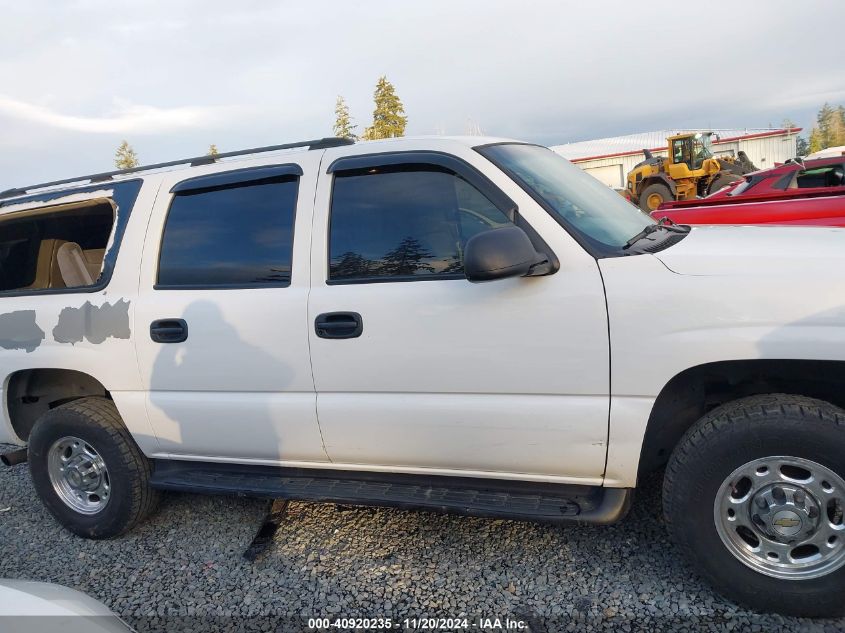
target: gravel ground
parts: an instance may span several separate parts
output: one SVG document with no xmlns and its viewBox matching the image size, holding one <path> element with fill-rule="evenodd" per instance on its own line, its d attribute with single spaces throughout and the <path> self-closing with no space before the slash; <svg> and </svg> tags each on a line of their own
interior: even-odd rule
<svg viewBox="0 0 845 633">
<path fill-rule="evenodd" d="M 392 617 L 395 623 L 412 617 L 508 617 L 526 622 L 530 631 L 593 630 L 631 630 L 842 631 L 845 621 L 817 621 L 758 615 L 735 606 L 710 590 L 679 560 L 666 535 L 659 512 L 660 480 L 653 476 L 638 494 L 631 515 L 619 525 L 607 527 L 555 527 L 521 522 L 458 517 L 384 509 L 350 508 L 327 504 L 292 503 L 270 547 L 252 564 L 242 558 L 261 524 L 268 506 L 266 501 L 170 494 L 154 517 L 128 535 L 115 540 L 96 542 L 80 539 L 61 529 L 37 500 L 25 465 L 0 470 L 0 578 L 32 579 L 63 584 L 89 593 L 142 630 L 183 629 L 206 630 L 233 627 L 245 617 L 259 630 L 301 630 L 306 622 L 289 617 Z M 285 625 L 270 625 L 282 616 L 289 616 Z"/>
</svg>

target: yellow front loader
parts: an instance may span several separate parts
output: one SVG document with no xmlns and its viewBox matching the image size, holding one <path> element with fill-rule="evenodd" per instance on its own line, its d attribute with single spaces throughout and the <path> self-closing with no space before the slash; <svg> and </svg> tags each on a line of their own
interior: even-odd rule
<svg viewBox="0 0 845 633">
<path fill-rule="evenodd" d="M 742 151 L 737 158 L 715 158 L 712 153 L 712 133 L 688 133 L 668 137 L 668 157 L 654 157 L 649 150 L 644 150 L 645 160 L 636 165 L 627 177 L 627 188 L 632 201 L 646 212 L 651 212 L 664 202 L 674 200 L 683 200 L 707 196 L 756 169 Z"/>
</svg>

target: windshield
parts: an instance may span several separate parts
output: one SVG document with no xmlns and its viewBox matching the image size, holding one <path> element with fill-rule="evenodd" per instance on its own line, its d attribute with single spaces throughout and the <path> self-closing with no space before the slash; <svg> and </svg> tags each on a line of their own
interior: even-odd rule
<svg viewBox="0 0 845 633">
<path fill-rule="evenodd" d="M 571 229 L 588 245 L 603 252 L 620 250 L 631 237 L 639 233 L 647 226 L 656 223 L 650 217 L 628 202 L 614 190 L 549 149 L 544 147 L 521 144 L 499 144 L 481 148 L 477 150 L 507 173 L 566 227 Z"/>
</svg>

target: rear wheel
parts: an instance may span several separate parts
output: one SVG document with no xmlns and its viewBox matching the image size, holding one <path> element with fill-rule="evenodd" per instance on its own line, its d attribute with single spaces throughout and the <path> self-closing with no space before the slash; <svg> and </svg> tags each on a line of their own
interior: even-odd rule
<svg viewBox="0 0 845 633">
<path fill-rule="evenodd" d="M 78 535 L 96 539 L 114 537 L 130 529 L 149 514 L 156 506 L 159 494 L 149 486 L 150 464 L 132 439 L 122 422 L 112 401 L 98 397 L 88 397 L 76 400 L 48 411 L 36 422 L 29 438 L 28 461 L 35 489 L 46 507 L 63 526 Z"/>
<path fill-rule="evenodd" d="M 664 202 L 671 201 L 673 197 L 668 186 L 660 183 L 653 183 L 645 188 L 642 192 L 639 198 L 639 205 L 642 210 L 650 213 L 655 210 Z"/>
<path fill-rule="evenodd" d="M 664 510 L 669 530 L 684 553 L 719 591 L 755 609 L 799 616 L 837 616 L 845 613 L 845 538 L 845 412 L 829 403 L 799 396 L 777 394 L 745 398 L 725 405 L 705 416 L 684 436 L 670 459 L 664 483 Z"/>
</svg>

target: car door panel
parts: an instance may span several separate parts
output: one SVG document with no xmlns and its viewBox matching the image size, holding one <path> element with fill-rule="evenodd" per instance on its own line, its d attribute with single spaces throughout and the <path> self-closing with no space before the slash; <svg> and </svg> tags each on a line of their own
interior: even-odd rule
<svg viewBox="0 0 845 633">
<path fill-rule="evenodd" d="M 273 253 L 275 241 L 292 239 L 289 284 L 282 281 L 288 273 L 277 266 L 255 271 L 255 282 L 239 288 L 224 283 L 172 288 L 158 286 L 160 253 L 168 257 L 170 275 L 189 281 L 217 273 L 223 281 L 235 274 L 227 260 L 203 262 L 198 270 L 188 269 L 193 263 L 178 253 L 168 255 L 162 234 L 174 196 L 166 193 L 185 176 L 167 174 L 151 217 L 141 271 L 139 305 L 136 313 L 137 349 L 150 419 L 161 446 L 162 456 L 271 463 L 327 461 L 316 419 L 316 398 L 310 366 L 306 310 L 309 280 L 308 261 L 315 175 L 321 152 L 310 152 L 296 156 L 296 164 L 302 167 L 292 226 L 273 225 L 250 236 L 239 236 L 238 230 L 249 230 L 246 220 L 233 224 L 226 235 L 213 234 L 212 246 L 217 250 L 239 249 L 240 256 L 258 258 L 255 253 Z M 175 343 L 155 343 L 149 334 L 150 323 L 161 320 L 183 320 L 187 325 L 187 340 Z M 180 243 L 189 249 L 211 231 L 200 218 L 187 226 L 187 234 Z M 251 213 L 276 213 L 272 197 L 266 209 L 249 200 L 237 213 L 244 218 Z M 230 183 L 225 185 L 226 195 L 239 195 Z M 224 164 L 207 169 L 208 173 L 225 170 Z M 292 237 L 281 237 L 278 231 L 292 231 Z M 221 209 L 208 208 L 208 215 L 219 214 Z"/>
<path fill-rule="evenodd" d="M 318 188 L 312 250 L 312 283 L 309 312 L 312 363 L 318 396 L 318 414 L 327 452 L 334 463 L 448 471 L 522 473 L 599 482 L 604 469 L 608 418 L 608 356 L 607 319 L 601 279 L 596 263 L 555 223 L 556 233 L 542 236 L 561 258 L 561 271 L 551 276 L 473 284 L 462 278 L 342 283 L 328 282 L 327 247 L 332 175 L 323 173 Z M 363 329 L 355 339 L 331 340 L 319 337 L 313 327 L 317 315 L 335 311 L 354 311 L 361 315 Z M 520 191 L 509 190 L 507 194 L 517 201 L 526 221 L 548 228 L 542 210 Z M 484 163 L 469 150 L 464 160 Z"/>
</svg>

